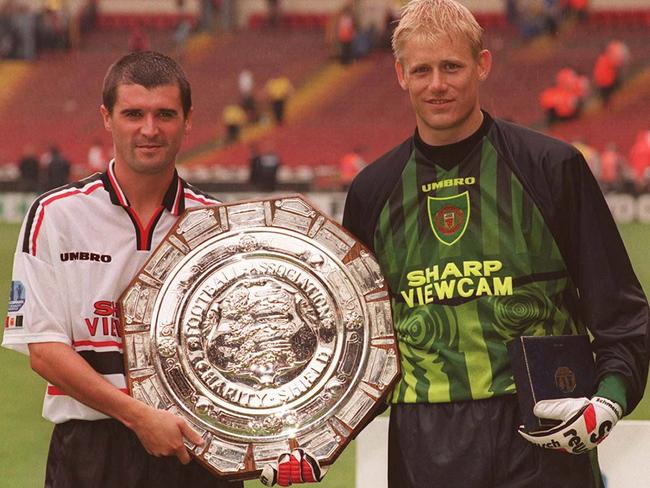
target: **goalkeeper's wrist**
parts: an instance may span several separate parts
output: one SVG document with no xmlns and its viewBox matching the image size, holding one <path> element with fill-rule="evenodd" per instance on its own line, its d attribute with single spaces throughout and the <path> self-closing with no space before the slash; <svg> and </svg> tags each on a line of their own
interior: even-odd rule
<svg viewBox="0 0 650 488">
<path fill-rule="evenodd" d="M 597 390 L 594 396 L 602 397 L 615 402 L 621 407 L 624 416 L 627 411 L 626 384 L 623 376 L 617 373 L 611 373 L 604 376 L 600 382 Z"/>
</svg>

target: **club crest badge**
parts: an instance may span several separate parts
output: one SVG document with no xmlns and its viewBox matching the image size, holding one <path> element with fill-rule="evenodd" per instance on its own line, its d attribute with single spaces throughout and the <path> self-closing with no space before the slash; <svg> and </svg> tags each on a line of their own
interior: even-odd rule
<svg viewBox="0 0 650 488">
<path fill-rule="evenodd" d="M 437 239 L 442 243 L 449 246 L 453 245 L 462 237 L 466 230 L 469 220 L 470 215 L 469 194 L 467 190 L 461 194 L 449 197 L 428 197 L 428 214 L 432 230 Z"/>
<path fill-rule="evenodd" d="M 559 366 L 554 375 L 555 385 L 562 393 L 567 394 L 571 393 L 575 390 L 576 386 L 576 378 L 574 372 L 569 368 L 565 366 Z"/>
</svg>

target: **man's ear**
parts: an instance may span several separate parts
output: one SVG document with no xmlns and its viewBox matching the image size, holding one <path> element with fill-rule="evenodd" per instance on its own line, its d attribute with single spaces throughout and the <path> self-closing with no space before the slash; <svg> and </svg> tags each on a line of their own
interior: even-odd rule
<svg viewBox="0 0 650 488">
<path fill-rule="evenodd" d="M 398 81 L 399 84 L 402 89 L 406 91 L 408 86 L 407 85 L 406 79 L 405 68 L 401 62 L 400 60 L 396 60 L 395 63 L 395 69 Z"/>
<path fill-rule="evenodd" d="M 192 128 L 192 121 L 193 107 L 190 107 L 184 122 L 184 135 L 188 135 Z"/>
<path fill-rule="evenodd" d="M 479 79 L 481 82 L 486 80 L 491 70 L 492 60 L 491 52 L 485 48 L 479 53 L 478 64 L 479 67 L 478 70 Z"/>
<path fill-rule="evenodd" d="M 100 107 L 100 113 L 102 117 L 104 126 L 107 131 L 111 132 L 112 130 L 111 116 L 107 108 L 102 104 Z"/>
</svg>

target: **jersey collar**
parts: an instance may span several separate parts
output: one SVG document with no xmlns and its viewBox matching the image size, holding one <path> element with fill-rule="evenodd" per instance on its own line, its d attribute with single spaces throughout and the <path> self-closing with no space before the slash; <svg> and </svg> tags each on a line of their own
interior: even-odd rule
<svg viewBox="0 0 650 488">
<path fill-rule="evenodd" d="M 171 213 L 176 216 L 180 215 L 185 210 L 184 186 L 183 181 L 178 175 L 175 169 L 173 178 L 163 198 L 161 205 Z M 114 168 L 115 160 L 113 159 L 109 164 L 107 171 L 102 174 L 102 180 L 105 188 L 108 192 L 112 203 L 119 206 L 126 207 L 131 206 L 124 192 L 121 188 L 117 179 Z"/>
<path fill-rule="evenodd" d="M 473 134 L 462 140 L 451 144 L 439 146 L 431 146 L 425 143 L 421 138 L 416 127 L 414 138 L 414 144 L 416 149 L 416 153 L 419 157 L 418 160 L 426 164 L 434 164 L 443 168 L 448 171 L 462 162 L 471 154 L 487 134 L 492 126 L 494 121 L 487 112 L 483 111 L 483 121 L 481 125 Z"/>
</svg>

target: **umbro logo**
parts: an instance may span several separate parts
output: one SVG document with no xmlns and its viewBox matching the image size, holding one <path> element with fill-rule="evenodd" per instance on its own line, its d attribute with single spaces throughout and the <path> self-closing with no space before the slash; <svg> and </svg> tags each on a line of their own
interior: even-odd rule
<svg viewBox="0 0 650 488">
<path fill-rule="evenodd" d="M 61 261 L 65 262 L 68 261 L 92 261 L 97 262 L 108 263 L 112 261 L 112 257 L 110 255 L 81 251 L 71 252 L 61 253 L 60 256 Z"/>
</svg>

